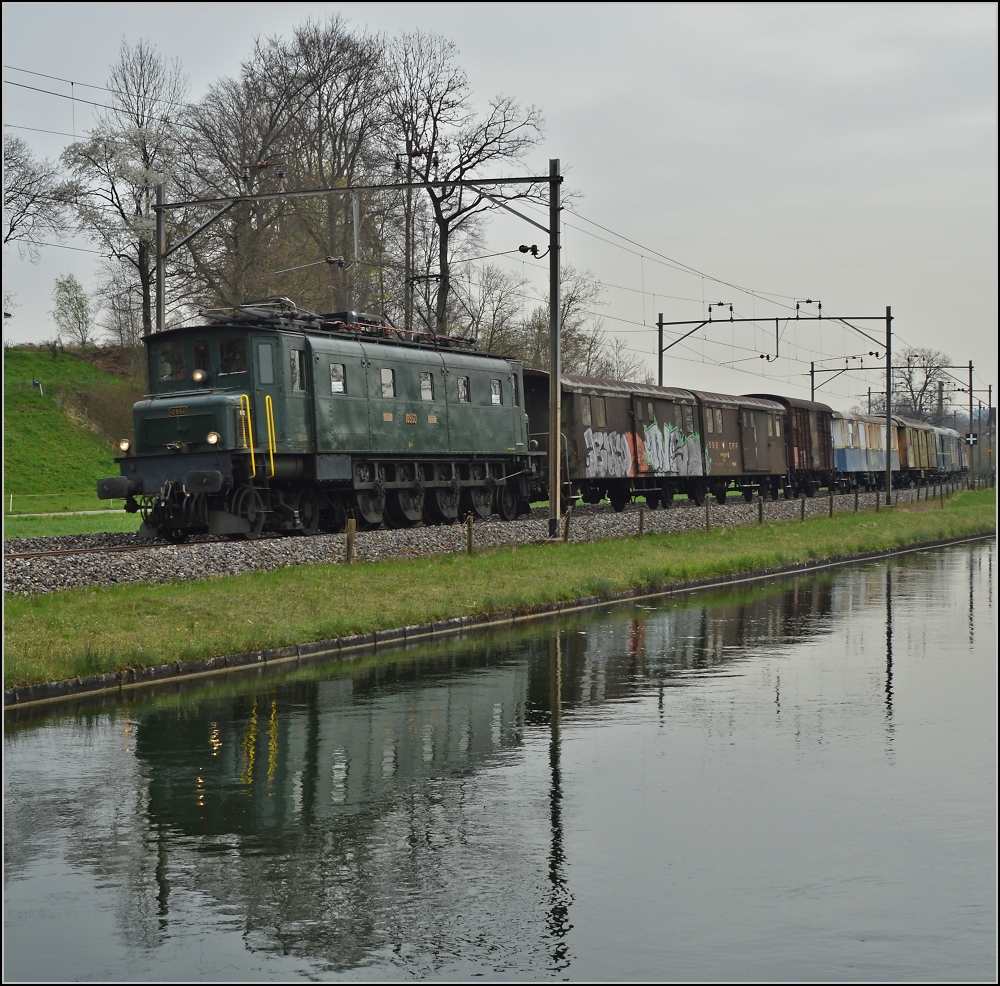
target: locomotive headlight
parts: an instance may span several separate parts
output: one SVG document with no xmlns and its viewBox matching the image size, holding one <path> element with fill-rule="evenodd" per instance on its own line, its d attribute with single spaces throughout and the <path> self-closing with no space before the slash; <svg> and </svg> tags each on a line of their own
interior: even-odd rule
<svg viewBox="0 0 1000 986">
<path fill-rule="evenodd" d="M 118 447 L 122 453 L 128 453 L 131 446 L 131 442 L 127 439 L 123 439 L 118 442 Z"/>
<path fill-rule="evenodd" d="M 195 383 L 200 383 L 204 382 L 207 378 L 207 373 L 202 369 L 196 369 L 192 374 L 192 378 Z"/>
<path fill-rule="evenodd" d="M 206 437 L 206 441 L 211 445 L 215 445 L 219 442 L 221 437 L 218 432 L 212 432 L 208 433 Z"/>
</svg>

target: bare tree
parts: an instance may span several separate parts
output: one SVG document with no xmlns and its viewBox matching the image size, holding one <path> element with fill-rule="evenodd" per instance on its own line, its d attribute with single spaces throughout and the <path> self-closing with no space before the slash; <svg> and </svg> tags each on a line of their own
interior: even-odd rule
<svg viewBox="0 0 1000 986">
<path fill-rule="evenodd" d="M 466 264 L 461 276 L 453 279 L 452 286 L 461 317 L 466 324 L 461 334 L 476 340 L 483 351 L 504 355 L 512 352 L 517 344 L 518 321 L 522 313 L 527 283 L 524 278 L 504 271 L 495 264 L 476 265 Z"/>
<path fill-rule="evenodd" d="M 82 348 L 86 347 L 93 339 L 94 333 L 95 306 L 85 290 L 73 274 L 67 274 L 55 280 L 53 295 L 54 308 L 50 313 L 60 333 Z"/>
<path fill-rule="evenodd" d="M 37 262 L 39 258 L 39 247 L 47 235 L 61 240 L 70 230 L 67 211 L 66 188 L 57 166 L 47 160 L 34 158 L 27 144 L 19 138 L 5 131 L 3 139 L 4 228 L 3 245 L 16 244 L 21 257 Z"/>
<path fill-rule="evenodd" d="M 141 40 L 133 46 L 123 42 L 118 63 L 112 67 L 109 76 L 110 108 L 102 112 L 88 139 L 69 146 L 62 157 L 76 180 L 75 210 L 85 232 L 104 247 L 110 256 L 133 269 L 141 289 L 141 317 L 144 332 L 152 331 L 152 298 L 155 287 L 155 218 L 153 210 L 156 186 L 172 177 L 181 140 L 177 121 L 183 116 L 188 84 L 177 61 L 168 64 L 151 43 Z"/>
<path fill-rule="evenodd" d="M 495 199 L 524 198 L 536 193 L 532 188 L 518 185 L 519 191 L 491 189 L 489 194 L 457 183 L 520 162 L 526 152 L 539 139 L 542 121 L 540 111 L 533 106 L 523 110 L 510 96 L 494 96 L 484 117 L 476 118 L 471 106 L 471 90 L 465 73 L 455 64 L 456 46 L 441 36 L 417 32 L 401 36 L 389 52 L 391 82 L 387 98 L 392 127 L 390 132 L 409 159 L 414 181 L 437 180 L 456 183 L 426 189 L 437 234 L 438 279 L 435 306 L 436 331 L 446 331 L 451 287 L 450 268 L 454 237 L 472 224 L 477 214 L 496 208 Z"/>
<path fill-rule="evenodd" d="M 96 293 L 102 313 L 99 325 L 117 345 L 127 348 L 135 348 L 140 345 L 144 332 L 142 317 L 142 287 L 133 267 L 108 258 L 104 263 Z"/>
<path fill-rule="evenodd" d="M 935 420 L 943 414 L 945 410 L 948 374 L 945 369 L 952 360 L 944 353 L 926 348 L 910 347 L 894 358 L 893 373 L 893 409 L 896 413 L 927 421 Z"/>
</svg>

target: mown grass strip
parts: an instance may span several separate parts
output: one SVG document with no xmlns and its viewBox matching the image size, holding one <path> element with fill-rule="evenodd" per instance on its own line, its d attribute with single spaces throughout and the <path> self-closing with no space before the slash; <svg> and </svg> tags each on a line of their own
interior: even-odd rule
<svg viewBox="0 0 1000 986">
<path fill-rule="evenodd" d="M 79 590 L 29 597 L 5 597 L 5 687 L 281 646 L 463 616 L 517 609 L 647 587 L 656 589 L 683 582 L 767 569 L 809 560 L 875 551 L 996 530 L 994 491 L 959 493 L 942 508 L 932 502 L 870 514 L 844 514 L 801 522 L 791 521 L 582 544 L 533 545 L 486 551 L 471 557 L 461 554 L 350 566 L 314 565 L 202 581 Z"/>
</svg>

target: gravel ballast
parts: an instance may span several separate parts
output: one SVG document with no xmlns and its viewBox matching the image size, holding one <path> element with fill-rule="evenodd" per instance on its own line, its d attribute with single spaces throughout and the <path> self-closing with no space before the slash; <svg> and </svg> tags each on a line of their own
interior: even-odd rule
<svg viewBox="0 0 1000 986">
<path fill-rule="evenodd" d="M 344 562 L 346 537 L 343 533 L 265 538 L 257 541 L 225 541 L 193 540 L 181 545 L 165 544 L 135 552 L 92 552 L 94 548 L 138 546 L 144 544 L 135 534 L 99 534 L 4 541 L 4 592 L 19 594 L 46 593 L 65 589 L 133 583 L 153 583 L 242 574 L 304 564 Z M 578 543 L 637 536 L 641 513 L 644 534 L 705 529 L 706 509 L 683 501 L 668 510 L 647 510 L 634 503 L 618 514 L 608 504 L 574 507 L 570 522 L 569 541 Z M 355 546 L 355 561 L 370 563 L 384 560 L 460 552 L 467 548 L 464 524 L 357 532 Z M 534 510 L 530 517 L 507 523 L 495 518 L 473 524 L 474 549 L 480 549 L 532 543 L 548 538 L 548 515 L 544 508 Z M 758 522 L 759 502 L 732 498 L 723 506 L 709 499 L 709 516 L 712 527 L 731 527 Z M 798 519 L 802 508 L 799 500 L 764 501 L 765 521 Z M 828 515 L 830 498 L 823 495 L 804 501 L 806 517 Z M 834 496 L 834 512 L 854 512 L 855 495 Z M 91 552 L 31 558 L 9 557 L 15 553 L 46 551 L 83 551 Z M 876 494 L 861 494 L 858 499 L 859 510 L 874 510 Z M 915 490 L 900 491 L 899 502 L 915 501 Z"/>
</svg>

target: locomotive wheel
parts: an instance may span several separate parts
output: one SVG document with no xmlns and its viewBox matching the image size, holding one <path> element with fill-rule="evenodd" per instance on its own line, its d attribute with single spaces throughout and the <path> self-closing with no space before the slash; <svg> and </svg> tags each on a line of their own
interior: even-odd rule
<svg viewBox="0 0 1000 986">
<path fill-rule="evenodd" d="M 296 508 L 301 527 L 298 533 L 305 536 L 313 535 L 318 531 L 320 524 L 320 508 L 318 495 L 313 487 L 305 486 L 299 492 L 296 498 Z"/>
<path fill-rule="evenodd" d="M 345 529 L 347 520 L 347 510 L 344 501 L 340 495 L 331 494 L 329 498 L 331 505 L 331 510 L 323 511 L 320 517 L 320 528 L 324 531 L 330 533 L 339 533 Z"/>
<path fill-rule="evenodd" d="M 386 506 L 390 521 L 395 527 L 411 527 L 420 521 L 423 517 L 424 493 L 411 490 L 403 489 L 401 490 L 390 490 L 387 495 Z"/>
<path fill-rule="evenodd" d="M 487 519 L 492 514 L 492 496 L 488 490 L 482 487 L 475 487 L 461 492 L 461 509 L 463 513 L 472 513 L 480 519 Z"/>
<path fill-rule="evenodd" d="M 516 518 L 518 511 L 518 498 L 516 486 L 506 484 L 498 488 L 496 497 L 497 503 L 497 512 L 503 521 L 511 521 Z"/>
<path fill-rule="evenodd" d="M 369 528 L 378 528 L 383 522 L 385 507 L 385 494 L 379 495 L 369 491 L 358 491 L 356 496 L 359 517 Z"/>
<path fill-rule="evenodd" d="M 461 501 L 460 490 L 447 489 L 434 489 L 425 495 L 424 508 L 425 515 L 431 523 L 452 523 L 458 518 Z"/>
<path fill-rule="evenodd" d="M 232 507 L 232 513 L 247 521 L 250 526 L 250 531 L 237 537 L 248 540 L 255 540 L 259 538 L 264 525 L 265 518 L 264 505 L 259 493 L 252 486 L 242 486 L 234 496 Z"/>
</svg>

